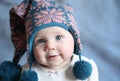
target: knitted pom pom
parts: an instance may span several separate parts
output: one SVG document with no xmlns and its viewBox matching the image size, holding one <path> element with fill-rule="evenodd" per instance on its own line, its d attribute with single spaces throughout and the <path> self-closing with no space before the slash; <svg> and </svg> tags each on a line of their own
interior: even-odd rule
<svg viewBox="0 0 120 81">
<path fill-rule="evenodd" d="M 34 71 L 24 71 L 21 76 L 20 79 L 20 81 L 38 81 L 37 73 Z"/>
<path fill-rule="evenodd" d="M 14 63 L 8 61 L 4 61 L 1 65 L 0 63 L 0 81 L 18 81 L 19 77 L 20 77 L 21 71 L 22 70 L 20 65 L 18 65 Z"/>
<path fill-rule="evenodd" d="M 74 76 L 78 79 L 83 80 L 87 79 L 91 74 L 92 70 L 92 67 L 90 63 L 85 61 L 78 61 L 78 63 L 77 61 L 73 67 L 73 72 Z"/>
</svg>

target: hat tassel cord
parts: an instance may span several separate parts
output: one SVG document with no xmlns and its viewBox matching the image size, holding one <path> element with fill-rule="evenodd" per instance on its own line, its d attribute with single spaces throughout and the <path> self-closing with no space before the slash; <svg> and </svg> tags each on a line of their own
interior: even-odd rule
<svg viewBox="0 0 120 81">
<path fill-rule="evenodd" d="M 73 67 L 73 73 L 76 78 L 82 80 L 87 80 L 85 79 L 89 78 L 90 74 L 91 76 L 92 71 L 92 67 L 90 63 L 81 59 L 81 53 L 79 53 L 79 61 L 76 62 Z"/>
</svg>

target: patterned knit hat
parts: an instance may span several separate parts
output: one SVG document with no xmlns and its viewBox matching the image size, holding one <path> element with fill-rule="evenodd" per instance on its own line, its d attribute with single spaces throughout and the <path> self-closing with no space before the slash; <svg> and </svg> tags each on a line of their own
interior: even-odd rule
<svg viewBox="0 0 120 81">
<path fill-rule="evenodd" d="M 13 60 L 13 62 L 11 63 L 7 61 L 8 62 L 3 62 L 0 66 L 0 81 L 8 81 L 4 79 L 6 78 L 10 81 L 14 81 L 17 79 L 13 77 L 17 77 L 18 79 L 20 76 L 20 81 L 38 81 L 37 74 L 33 71 L 31 71 L 32 66 L 31 68 L 33 62 L 35 61 L 33 53 L 33 42 L 36 35 L 39 30 L 40 32 L 40 30 L 48 27 L 57 26 L 61 27 L 70 32 L 73 36 L 75 44 L 74 51 L 74 53 L 78 55 L 80 59 L 78 62 L 76 62 L 73 68 L 73 72 L 76 78 L 83 80 L 87 79 L 91 74 L 92 68 L 90 63 L 81 60 L 81 45 L 79 35 L 76 24 L 74 18 L 72 14 L 73 10 L 71 6 L 65 4 L 61 4 L 56 2 L 51 1 L 39 0 L 24 0 L 20 5 L 13 7 L 10 11 L 10 17 L 11 35 L 12 33 L 11 37 L 15 48 L 15 52 Z M 26 50 L 28 53 L 28 61 L 30 65 L 29 71 L 27 71 L 23 72 L 21 76 L 20 75 L 21 69 L 19 65 L 17 65 L 19 62 L 20 59 L 24 54 Z M 7 72 L 5 76 L 3 70 L 7 70 L 8 73 L 10 74 L 9 70 L 7 69 L 8 68 L 4 69 L 4 67 L 9 64 L 9 68 L 10 66 L 14 71 L 16 68 L 16 73 L 17 75 L 15 76 L 15 73 L 14 74 L 14 75 L 9 76 L 8 77 Z M 14 78 L 10 80 L 11 77 Z"/>
</svg>

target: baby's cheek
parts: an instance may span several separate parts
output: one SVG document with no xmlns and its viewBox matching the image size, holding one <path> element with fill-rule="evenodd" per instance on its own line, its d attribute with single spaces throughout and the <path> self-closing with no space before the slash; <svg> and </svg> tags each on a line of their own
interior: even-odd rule
<svg viewBox="0 0 120 81">
<path fill-rule="evenodd" d="M 68 49 L 64 49 L 62 53 L 62 55 L 64 58 L 65 59 L 70 59 L 71 58 L 73 54 L 73 50 Z"/>
</svg>

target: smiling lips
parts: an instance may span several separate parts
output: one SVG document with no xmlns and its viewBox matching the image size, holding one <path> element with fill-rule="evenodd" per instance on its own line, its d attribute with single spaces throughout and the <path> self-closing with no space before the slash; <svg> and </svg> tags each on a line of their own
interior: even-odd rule
<svg viewBox="0 0 120 81">
<path fill-rule="evenodd" d="M 54 60 L 55 59 L 60 55 L 55 55 L 47 57 L 49 60 Z"/>
<path fill-rule="evenodd" d="M 48 52 L 47 57 L 49 60 L 53 60 L 57 58 L 59 55 L 59 53 L 55 51 L 51 51 L 53 52 Z"/>
</svg>

